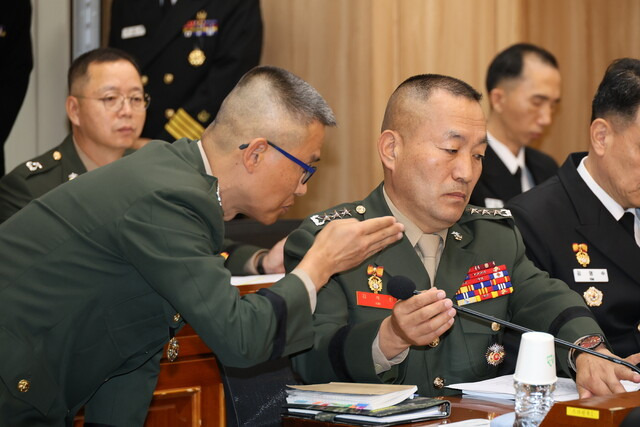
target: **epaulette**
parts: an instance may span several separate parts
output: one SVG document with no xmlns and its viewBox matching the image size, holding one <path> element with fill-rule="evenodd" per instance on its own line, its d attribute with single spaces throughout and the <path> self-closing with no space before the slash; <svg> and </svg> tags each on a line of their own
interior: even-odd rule
<svg viewBox="0 0 640 427">
<path fill-rule="evenodd" d="M 317 226 L 323 226 L 332 221 L 332 220 L 349 218 L 358 216 L 353 214 L 363 215 L 366 211 L 366 209 L 363 205 L 359 203 L 351 210 L 346 206 L 337 207 L 325 212 L 315 214 L 310 216 L 309 219 Z"/>
<path fill-rule="evenodd" d="M 58 165 L 62 158 L 62 153 L 58 150 L 52 150 L 54 151 L 47 152 L 28 161 L 24 163 L 24 167 L 27 170 L 26 177 L 34 176 L 47 171 L 54 167 Z"/>
<path fill-rule="evenodd" d="M 460 221 L 458 222 L 463 222 L 481 219 L 494 219 L 498 220 L 503 219 L 511 219 L 513 218 L 510 210 L 502 208 L 488 208 L 472 206 L 470 205 L 465 208 L 464 212 Z"/>
</svg>

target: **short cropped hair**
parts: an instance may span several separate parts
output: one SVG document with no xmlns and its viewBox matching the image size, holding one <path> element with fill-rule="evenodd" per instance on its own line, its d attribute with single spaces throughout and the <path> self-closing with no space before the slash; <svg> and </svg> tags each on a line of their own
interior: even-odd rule
<svg viewBox="0 0 640 427">
<path fill-rule="evenodd" d="M 133 56 L 126 52 L 116 48 L 106 47 L 108 48 L 98 48 L 87 52 L 81 55 L 73 61 L 68 71 L 68 89 L 70 94 L 74 83 L 83 78 L 86 77 L 90 63 L 104 63 L 115 62 L 123 60 L 132 64 L 140 75 L 140 68 Z"/>
<path fill-rule="evenodd" d="M 525 55 L 532 54 L 544 63 L 549 65 L 554 68 L 559 69 L 558 63 L 554 55 L 545 49 L 535 45 L 527 43 L 519 43 L 511 46 L 500 52 L 492 61 L 488 68 L 486 79 L 486 89 L 488 94 L 503 81 L 520 77 L 522 73 Z"/>
<path fill-rule="evenodd" d="M 610 118 L 613 116 L 622 120 L 622 125 L 625 126 L 634 120 L 640 104 L 640 60 L 632 58 L 621 58 L 612 62 L 606 70 L 604 77 L 597 90 L 592 103 L 592 111 L 591 122 L 597 118 Z"/>
<path fill-rule="evenodd" d="M 250 70 L 241 78 L 236 87 L 241 89 L 255 79 L 264 79 L 271 85 L 273 96 L 277 97 L 277 103 L 282 106 L 287 112 L 306 125 L 316 120 L 325 126 L 336 126 L 336 120 L 333 112 L 322 96 L 307 82 L 287 70 L 272 66 L 258 66 Z"/>
<path fill-rule="evenodd" d="M 443 90 L 455 96 L 463 97 L 473 101 L 479 102 L 482 98 L 482 94 L 467 83 L 454 77 L 436 74 L 423 74 L 411 77 L 407 79 L 398 86 L 389 99 L 385 112 L 381 131 L 389 129 L 393 129 L 398 126 L 397 122 L 402 120 L 401 116 L 405 113 L 399 111 L 399 105 L 401 100 L 408 97 L 426 102 L 435 90 Z"/>
</svg>

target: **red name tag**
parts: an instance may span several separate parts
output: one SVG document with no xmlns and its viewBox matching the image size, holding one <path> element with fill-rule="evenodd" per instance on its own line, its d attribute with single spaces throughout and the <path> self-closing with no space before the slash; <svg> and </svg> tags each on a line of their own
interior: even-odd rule
<svg viewBox="0 0 640 427">
<path fill-rule="evenodd" d="M 357 305 L 361 306 L 365 306 L 377 308 L 392 309 L 397 301 L 397 299 L 389 295 L 381 294 L 377 294 L 369 292 L 356 291 L 357 301 Z"/>
</svg>

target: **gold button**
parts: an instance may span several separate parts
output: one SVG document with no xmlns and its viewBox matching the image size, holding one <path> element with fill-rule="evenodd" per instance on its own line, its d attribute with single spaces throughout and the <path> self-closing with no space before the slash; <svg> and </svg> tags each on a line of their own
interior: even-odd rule
<svg viewBox="0 0 640 427">
<path fill-rule="evenodd" d="M 638 324 L 637 329 L 640 333 L 640 324 Z"/>
<path fill-rule="evenodd" d="M 148 82 L 149 79 L 147 75 L 142 75 L 141 77 L 141 81 L 144 86 L 146 86 Z"/>
<path fill-rule="evenodd" d="M 28 392 L 30 387 L 30 383 L 28 380 L 24 379 L 23 379 L 19 381 L 17 387 L 20 392 L 24 393 Z"/>
<path fill-rule="evenodd" d="M 54 151 L 52 155 L 53 159 L 57 161 L 61 159 L 62 158 L 62 154 L 58 151 Z"/>
<path fill-rule="evenodd" d="M 175 110 L 170 108 L 165 110 L 165 116 L 168 120 L 169 119 L 175 114 Z"/>
<path fill-rule="evenodd" d="M 492 322 L 491 327 L 492 330 L 495 331 L 499 331 L 501 326 L 500 325 L 500 324 L 496 322 Z"/>
<path fill-rule="evenodd" d="M 438 336 L 435 340 L 430 343 L 429 342 L 429 346 L 433 348 L 433 347 L 437 347 L 439 345 L 440 341 L 439 337 Z"/>
<path fill-rule="evenodd" d="M 355 209 L 358 214 L 364 214 L 366 212 L 366 208 L 364 206 L 360 205 L 358 205 Z"/>
<path fill-rule="evenodd" d="M 164 83 L 168 85 L 169 84 L 171 84 L 174 80 L 174 75 L 171 73 L 165 73 L 163 79 Z"/>
<path fill-rule="evenodd" d="M 203 110 L 198 113 L 197 117 L 200 122 L 204 123 L 208 122 L 211 117 L 211 115 L 208 111 L 204 110 Z"/>
<path fill-rule="evenodd" d="M 444 387 L 445 383 L 445 382 L 444 378 L 438 377 L 436 377 L 433 382 L 434 387 L 437 389 L 441 389 Z"/>
<path fill-rule="evenodd" d="M 179 322 L 181 318 L 181 315 L 178 313 L 176 313 L 173 317 L 173 321 L 175 322 Z"/>
</svg>

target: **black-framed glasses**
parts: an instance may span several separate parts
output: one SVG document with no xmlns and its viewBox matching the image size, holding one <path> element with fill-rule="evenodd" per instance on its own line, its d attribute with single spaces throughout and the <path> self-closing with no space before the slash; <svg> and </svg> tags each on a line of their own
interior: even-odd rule
<svg viewBox="0 0 640 427">
<path fill-rule="evenodd" d="M 304 172 L 300 182 L 305 185 L 307 182 L 316 171 L 317 169 L 316 167 L 308 165 L 299 159 L 278 146 L 274 143 L 267 140 L 267 143 L 278 151 L 286 157 L 298 165 L 303 168 Z M 242 150 L 245 149 L 250 145 L 245 143 L 240 145 L 238 148 Z"/>
<path fill-rule="evenodd" d="M 118 112 L 123 108 L 125 100 L 126 99 L 133 110 L 142 111 L 148 108 L 151 99 L 147 92 L 143 94 L 138 94 L 130 96 L 126 96 L 122 94 L 113 94 L 98 98 L 77 95 L 73 95 L 77 98 L 81 98 L 102 101 L 106 110 L 113 112 Z"/>
</svg>

